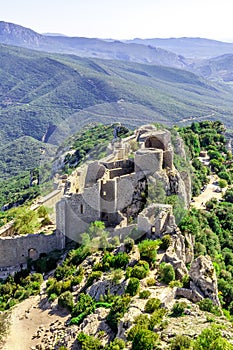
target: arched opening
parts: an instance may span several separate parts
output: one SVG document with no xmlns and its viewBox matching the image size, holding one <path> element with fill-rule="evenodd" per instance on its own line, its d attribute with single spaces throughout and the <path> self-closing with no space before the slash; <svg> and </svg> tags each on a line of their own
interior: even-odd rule
<svg viewBox="0 0 233 350">
<path fill-rule="evenodd" d="M 80 206 L 80 214 L 83 214 L 84 212 L 84 208 L 82 203 Z"/>
<path fill-rule="evenodd" d="M 151 136 L 147 138 L 145 142 L 145 148 L 152 148 L 165 150 L 165 146 L 164 145 L 158 138 L 154 136 Z"/>
<path fill-rule="evenodd" d="M 38 258 L 38 253 L 36 249 L 32 248 L 28 250 L 28 257 L 33 260 L 39 259 Z"/>
</svg>

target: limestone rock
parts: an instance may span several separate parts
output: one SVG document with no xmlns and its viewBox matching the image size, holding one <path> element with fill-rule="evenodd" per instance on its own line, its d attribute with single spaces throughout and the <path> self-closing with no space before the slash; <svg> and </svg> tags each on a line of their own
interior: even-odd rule
<svg viewBox="0 0 233 350">
<path fill-rule="evenodd" d="M 107 334 L 107 339 L 104 339 L 105 342 L 110 341 L 114 338 L 114 335 L 111 329 L 107 324 L 105 321 L 110 309 L 102 308 L 103 307 L 96 309 L 95 313 L 88 315 L 84 320 L 80 326 L 80 331 L 82 331 L 86 334 L 96 336 L 98 332 L 103 331 Z"/>
<path fill-rule="evenodd" d="M 87 289 L 87 294 L 88 294 L 93 298 L 96 300 L 99 300 L 101 295 L 103 296 L 110 292 L 111 294 L 116 295 L 121 295 L 123 294 L 125 290 L 127 285 L 127 281 L 125 280 L 121 281 L 121 283 L 117 284 L 110 279 L 103 279 L 105 280 L 98 281 L 91 286 Z"/>
<path fill-rule="evenodd" d="M 179 231 L 174 235 L 172 235 L 172 242 L 170 246 L 164 255 L 163 260 L 164 261 L 172 264 L 176 272 L 176 274 L 178 278 L 182 278 L 185 274 L 188 274 L 188 271 L 186 267 L 186 264 L 191 262 L 192 261 L 194 256 L 193 248 L 194 240 L 193 242 L 193 237 L 191 235 L 187 235 L 183 236 Z"/>
<path fill-rule="evenodd" d="M 135 246 L 133 247 L 131 252 L 127 255 L 129 255 L 129 261 L 128 266 L 129 266 L 133 267 L 140 259 L 140 254 L 139 249 L 137 245 L 133 245 Z"/>
<path fill-rule="evenodd" d="M 190 285 L 191 289 L 195 291 L 201 295 L 205 298 L 210 298 L 214 304 L 220 306 L 220 303 L 218 297 L 218 290 L 216 273 L 210 257 L 208 256 L 200 256 L 193 261 L 191 265 L 189 274 L 192 281 L 191 281 Z"/>
<path fill-rule="evenodd" d="M 182 297 L 187 299 L 195 303 L 198 302 L 203 299 L 201 295 L 194 290 L 192 290 L 184 288 L 177 288 L 176 291 L 176 297 Z"/>
</svg>

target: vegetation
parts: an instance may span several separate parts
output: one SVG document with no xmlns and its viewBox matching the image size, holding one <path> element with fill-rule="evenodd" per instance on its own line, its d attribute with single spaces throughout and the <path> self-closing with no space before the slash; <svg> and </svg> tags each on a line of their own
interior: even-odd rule
<svg viewBox="0 0 233 350">
<path fill-rule="evenodd" d="M 42 275 L 38 273 L 30 274 L 28 270 L 22 270 L 21 272 L 17 272 L 14 277 L 10 276 L 4 281 L 0 282 L 0 311 L 8 310 L 17 303 L 27 298 L 32 295 L 37 295 L 40 291 L 40 286 L 43 280 Z"/>
</svg>

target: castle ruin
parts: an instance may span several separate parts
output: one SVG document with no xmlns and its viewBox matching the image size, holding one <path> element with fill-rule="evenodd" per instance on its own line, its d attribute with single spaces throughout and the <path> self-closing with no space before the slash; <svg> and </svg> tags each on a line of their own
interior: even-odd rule
<svg viewBox="0 0 233 350">
<path fill-rule="evenodd" d="M 164 229 L 164 222 L 170 227 L 175 227 L 175 222 L 172 212 L 172 207 L 163 205 L 163 217 L 158 224 L 158 218 L 155 214 L 158 210 L 158 205 L 152 205 L 150 211 L 144 210 L 149 204 L 145 202 L 149 194 L 149 183 L 156 187 L 156 183 L 161 182 L 166 195 L 176 194 L 181 197 L 186 208 L 190 201 L 190 183 L 187 184 L 187 179 L 183 180 L 181 175 L 175 168 L 173 162 L 174 151 L 171 142 L 171 133 L 167 130 L 158 130 L 152 125 L 146 125 L 135 131 L 134 135 L 121 140 L 116 140 L 108 147 L 109 155 L 100 161 L 89 162 L 76 170 L 76 174 L 70 179 L 63 198 L 57 204 L 57 229 L 67 237 L 75 241 L 80 241 L 80 234 L 86 231 L 91 222 L 98 220 L 103 221 L 108 229 L 114 230 L 115 234 L 123 231 L 128 233 L 130 228 L 134 227 L 147 233 L 154 231 L 154 235 L 160 235 Z M 137 218 L 137 222 L 131 225 L 130 221 Z"/>
</svg>

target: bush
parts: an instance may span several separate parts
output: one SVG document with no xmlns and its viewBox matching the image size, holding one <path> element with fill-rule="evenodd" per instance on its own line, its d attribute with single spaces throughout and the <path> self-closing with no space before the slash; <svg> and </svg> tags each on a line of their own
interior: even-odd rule
<svg viewBox="0 0 233 350">
<path fill-rule="evenodd" d="M 134 245 L 134 241 L 133 239 L 128 237 L 128 238 L 125 239 L 124 242 L 125 249 L 128 254 L 131 250 L 132 250 Z"/>
<path fill-rule="evenodd" d="M 153 331 L 155 326 L 161 324 L 163 317 L 166 313 L 166 312 L 165 308 L 162 308 L 155 310 L 152 314 L 149 321 L 149 330 Z"/>
<path fill-rule="evenodd" d="M 175 337 L 176 338 L 172 340 L 170 349 L 173 350 L 181 350 L 190 349 L 191 345 L 191 339 L 187 336 L 182 335 L 178 335 Z"/>
<path fill-rule="evenodd" d="M 209 312 L 214 314 L 218 316 L 221 316 L 221 312 L 219 308 L 217 306 L 213 305 L 212 299 L 211 301 L 209 298 L 206 298 L 202 300 L 198 302 L 198 303 L 200 310 Z"/>
<path fill-rule="evenodd" d="M 151 294 L 152 293 L 148 290 L 143 290 L 145 291 L 141 291 L 139 294 L 139 298 L 142 299 L 148 299 Z"/>
<path fill-rule="evenodd" d="M 77 340 L 80 345 L 81 343 L 82 350 L 97 350 L 101 349 L 102 345 L 99 339 L 94 337 L 95 336 L 91 336 L 84 334 L 86 333 L 80 332 L 77 337 Z"/>
<path fill-rule="evenodd" d="M 178 280 L 174 280 L 174 281 L 169 282 L 169 287 L 173 288 L 176 287 L 182 288 L 183 287 L 183 283 L 182 282 Z"/>
<path fill-rule="evenodd" d="M 125 291 L 126 295 L 127 293 L 131 296 L 135 296 L 138 292 L 140 287 L 140 282 L 138 278 L 132 277 L 129 280 L 129 282 Z"/>
<path fill-rule="evenodd" d="M 183 315 L 184 311 L 187 306 L 188 305 L 184 302 L 177 302 L 173 305 L 172 310 L 172 316 L 174 317 L 178 317 Z"/>
<path fill-rule="evenodd" d="M 172 281 L 175 280 L 175 272 L 173 266 L 169 263 L 162 262 L 159 266 L 159 271 L 160 281 L 165 283 L 168 284 Z"/>
<path fill-rule="evenodd" d="M 79 316 L 81 313 L 85 313 L 87 315 L 91 313 L 95 310 L 95 303 L 91 296 L 87 295 L 89 294 L 80 293 L 79 295 L 77 304 L 74 307 L 72 312 L 72 316 L 75 317 Z"/>
<path fill-rule="evenodd" d="M 131 299 L 130 296 L 126 295 L 124 295 L 122 296 L 116 297 L 112 305 L 109 313 L 106 319 L 107 322 L 111 329 L 116 333 L 118 328 L 118 324 L 120 320 L 128 310 Z"/>
<path fill-rule="evenodd" d="M 103 271 L 93 271 L 88 277 L 86 284 L 86 288 L 87 288 L 93 284 L 93 283 L 97 281 L 101 278 L 103 273 L 101 272 Z"/>
<path fill-rule="evenodd" d="M 134 338 L 132 344 L 132 350 L 152 350 L 156 348 L 156 346 L 158 339 L 158 335 L 156 334 L 152 331 L 144 329 L 139 329 Z"/>
<path fill-rule="evenodd" d="M 116 269 L 118 270 L 114 270 L 112 274 L 112 280 L 115 284 L 119 284 L 121 279 L 123 278 L 124 274 L 122 270 L 120 269 Z"/>
<path fill-rule="evenodd" d="M 118 338 L 115 338 L 112 343 L 111 341 L 110 344 L 105 346 L 104 349 L 105 350 L 121 350 L 125 349 L 125 343 L 122 339 Z"/>
<path fill-rule="evenodd" d="M 156 282 L 155 278 L 151 277 L 152 278 L 148 278 L 146 281 L 148 287 L 153 286 L 157 285 L 156 284 Z"/>
<path fill-rule="evenodd" d="M 67 291 L 63 293 L 59 296 L 58 301 L 58 305 L 62 307 L 68 309 L 66 310 L 72 311 L 73 307 L 74 307 L 73 296 L 71 292 L 69 291 Z"/>
<path fill-rule="evenodd" d="M 156 310 L 158 310 L 161 304 L 161 301 L 157 298 L 152 298 L 150 299 L 146 302 L 144 310 L 148 313 L 152 313 Z"/>
<path fill-rule="evenodd" d="M 157 251 L 157 250 L 159 246 L 159 242 L 154 240 L 150 240 L 146 239 L 139 243 L 138 246 L 140 253 L 140 255 L 141 259 L 146 260 L 150 265 L 156 261 Z"/>
<path fill-rule="evenodd" d="M 160 249 L 164 250 L 165 252 L 171 244 L 171 237 L 168 233 L 167 235 L 164 235 L 161 240 L 162 242 L 160 245 Z"/>
<path fill-rule="evenodd" d="M 131 272 L 131 277 L 135 277 L 141 280 L 147 276 L 149 272 L 149 264 L 147 262 L 143 261 L 139 261 L 137 265 L 134 266 Z"/>
<path fill-rule="evenodd" d="M 114 255 L 113 266 L 111 267 L 120 268 L 125 268 L 126 266 L 129 262 L 129 258 L 128 254 L 124 252 L 122 252 L 118 253 L 115 257 Z"/>
</svg>

